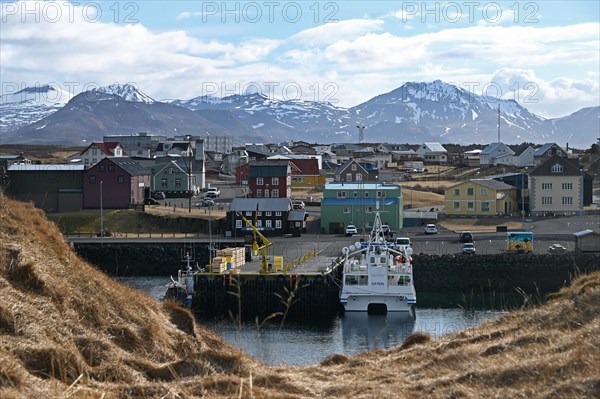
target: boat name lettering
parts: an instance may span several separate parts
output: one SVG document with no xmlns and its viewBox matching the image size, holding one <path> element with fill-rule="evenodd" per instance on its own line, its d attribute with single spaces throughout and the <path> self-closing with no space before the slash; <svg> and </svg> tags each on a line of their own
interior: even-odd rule
<svg viewBox="0 0 600 399">
<path fill-rule="evenodd" d="M 371 285 L 377 285 L 382 286 L 385 284 L 382 282 L 372 282 Z"/>
</svg>

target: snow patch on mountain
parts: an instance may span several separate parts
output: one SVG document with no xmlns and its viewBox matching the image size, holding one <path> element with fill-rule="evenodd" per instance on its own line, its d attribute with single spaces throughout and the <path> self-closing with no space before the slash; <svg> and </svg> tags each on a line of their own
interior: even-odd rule
<svg viewBox="0 0 600 399">
<path fill-rule="evenodd" d="M 133 102 L 138 102 L 142 103 L 151 104 L 157 102 L 149 96 L 142 92 L 134 86 L 130 84 L 122 84 L 116 83 L 108 86 L 99 87 L 99 88 L 91 90 L 92 93 L 98 93 L 112 95 L 116 95 L 122 98 L 126 101 Z"/>
</svg>

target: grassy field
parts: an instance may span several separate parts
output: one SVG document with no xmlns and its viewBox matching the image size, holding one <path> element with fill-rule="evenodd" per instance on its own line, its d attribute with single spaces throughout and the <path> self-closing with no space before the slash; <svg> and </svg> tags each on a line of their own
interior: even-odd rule
<svg viewBox="0 0 600 399">
<path fill-rule="evenodd" d="M 141 293 L 117 282 L 77 257 L 56 228 L 40 211 L 27 204 L 13 201 L 0 194 L 0 351 L 0 397 L 5 398 L 244 398 L 306 398 L 310 397 L 355 398 L 589 398 L 598 396 L 600 379 L 600 273 L 581 276 L 542 306 L 531 301 L 523 308 L 481 325 L 435 339 L 422 332 L 412 333 L 403 344 L 386 350 L 382 349 L 351 356 L 340 354 L 329 356 L 319 364 L 301 367 L 268 367 L 231 346 L 197 322 L 189 311 L 171 302 L 160 303 Z"/>
</svg>

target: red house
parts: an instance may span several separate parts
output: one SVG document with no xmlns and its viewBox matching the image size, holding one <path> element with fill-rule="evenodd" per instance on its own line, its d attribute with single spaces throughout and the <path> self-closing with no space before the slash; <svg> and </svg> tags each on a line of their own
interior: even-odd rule
<svg viewBox="0 0 600 399">
<path fill-rule="evenodd" d="M 291 165 L 289 160 L 266 160 L 264 161 L 253 161 L 249 163 L 250 169 L 248 176 L 248 181 L 251 192 L 251 197 L 258 198 L 287 198 L 291 197 Z"/>
<path fill-rule="evenodd" d="M 150 190 L 151 173 L 129 157 L 108 157 L 103 159 L 84 173 L 83 186 L 83 208 L 100 208 L 101 190 L 102 192 L 102 204 L 103 208 L 123 209 L 135 204 L 144 204 L 145 190 Z"/>
</svg>

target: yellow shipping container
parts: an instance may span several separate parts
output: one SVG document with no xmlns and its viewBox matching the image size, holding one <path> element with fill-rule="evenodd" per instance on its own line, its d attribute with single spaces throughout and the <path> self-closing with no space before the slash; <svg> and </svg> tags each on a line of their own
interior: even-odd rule
<svg viewBox="0 0 600 399">
<path fill-rule="evenodd" d="M 277 272 L 278 271 L 282 271 L 283 269 L 283 256 L 274 256 L 274 266 Z"/>
</svg>

